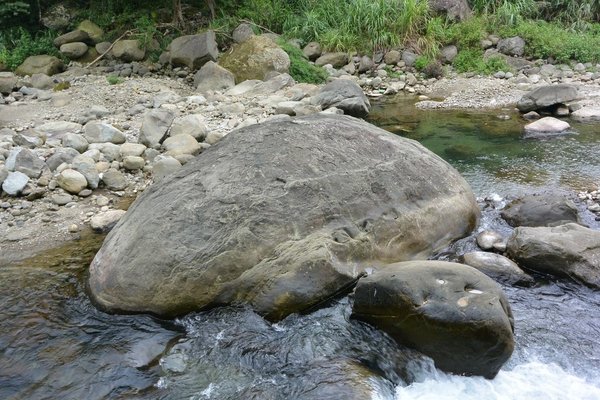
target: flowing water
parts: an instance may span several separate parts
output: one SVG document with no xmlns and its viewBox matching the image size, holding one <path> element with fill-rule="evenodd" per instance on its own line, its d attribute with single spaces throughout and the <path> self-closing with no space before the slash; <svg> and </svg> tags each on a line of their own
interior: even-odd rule
<svg viewBox="0 0 600 400">
<path fill-rule="evenodd" d="M 248 309 L 228 307 L 189 315 L 177 321 L 162 321 L 146 315 L 108 315 L 96 309 L 85 294 L 86 267 L 103 239 L 90 233 L 77 241 L 17 265 L 0 265 L 0 399 L 397 399 L 504 399 L 585 400 L 600 399 L 600 293 L 572 283 L 544 278 L 533 288 L 504 287 L 515 314 L 516 351 L 494 380 L 449 375 L 435 369 L 430 359 L 400 346 L 379 331 L 350 318 L 351 298 L 336 299 L 328 307 L 307 315 L 295 315 L 273 325 Z M 520 120 L 510 112 L 476 113 L 414 111 L 411 99 L 398 99 L 388 104 L 375 104 L 371 121 L 399 134 L 416 139 L 458 167 L 479 196 L 515 194 L 549 188 L 585 189 L 600 181 L 600 128 L 594 125 L 575 125 L 573 135 L 545 140 L 522 140 Z M 504 200 L 495 198 L 486 202 L 481 225 L 507 233 L 509 229 L 498 217 L 497 209 Z M 466 238 L 440 257 L 474 248 L 473 238 Z"/>
</svg>

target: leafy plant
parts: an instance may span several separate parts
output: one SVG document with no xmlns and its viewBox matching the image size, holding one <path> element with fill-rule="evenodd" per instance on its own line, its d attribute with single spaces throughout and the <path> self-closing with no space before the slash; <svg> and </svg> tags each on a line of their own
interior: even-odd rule
<svg viewBox="0 0 600 400">
<path fill-rule="evenodd" d="M 108 75 L 106 78 L 107 82 L 111 85 L 113 85 L 120 84 L 124 82 L 124 79 L 115 75 Z"/>
<path fill-rule="evenodd" d="M 318 84 L 325 82 L 328 76 L 327 72 L 322 68 L 309 63 L 304 56 L 301 50 L 295 47 L 289 43 L 282 40 L 279 43 L 280 47 L 290 56 L 290 74 L 296 81 L 301 82 Z"/>
</svg>

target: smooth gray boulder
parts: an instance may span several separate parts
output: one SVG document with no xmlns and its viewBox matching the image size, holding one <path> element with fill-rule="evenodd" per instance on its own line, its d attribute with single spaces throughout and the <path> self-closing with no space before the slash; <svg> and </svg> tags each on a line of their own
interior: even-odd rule
<svg viewBox="0 0 600 400">
<path fill-rule="evenodd" d="M 82 30 L 79 29 L 69 32 L 55 38 L 53 42 L 56 47 L 59 48 L 65 44 L 79 42 L 86 42 L 90 40 L 89 34 Z"/>
<path fill-rule="evenodd" d="M 44 74 L 33 74 L 30 79 L 32 87 L 36 89 L 45 90 L 53 89 L 59 81 L 56 81 L 52 78 Z"/>
<path fill-rule="evenodd" d="M 385 331 L 400 344 L 413 348 L 432 358 L 439 369 L 462 375 L 479 375 L 492 379 L 510 357 L 514 348 L 513 328 L 514 323 L 509 303 L 498 284 L 482 273 L 466 265 L 440 261 L 410 261 L 383 266 L 368 277 L 360 279 L 355 290 L 352 316 Z"/>
<path fill-rule="evenodd" d="M 102 178 L 101 178 L 107 189 L 112 190 L 118 191 L 126 189 L 128 187 L 128 183 L 126 179 L 123 174 L 119 171 L 115 169 L 111 168 L 102 174 Z"/>
<path fill-rule="evenodd" d="M 89 143 L 83 135 L 72 133 L 68 133 L 63 136 L 61 141 L 64 148 L 65 147 L 72 148 L 76 150 L 80 153 L 84 152 L 88 149 Z"/>
<path fill-rule="evenodd" d="M 174 66 L 181 66 L 189 68 L 191 70 L 197 70 L 203 66 L 207 61 L 216 61 L 218 57 L 218 50 L 214 31 L 207 31 L 201 34 L 181 36 L 174 39 L 169 46 L 170 52 L 170 63 Z"/>
<path fill-rule="evenodd" d="M 35 153 L 28 149 L 18 147 L 11 150 L 6 161 L 6 166 L 9 171 L 15 171 L 22 172 L 30 178 L 36 179 L 41 175 L 42 171 L 46 166 L 45 162 L 40 159 Z"/>
<path fill-rule="evenodd" d="M 116 58 L 126 62 L 136 61 L 140 61 L 144 59 L 146 53 L 145 49 L 141 48 L 138 40 L 121 40 L 115 43 L 111 51 L 113 56 Z"/>
<path fill-rule="evenodd" d="M 500 233 L 486 230 L 479 233 L 476 237 L 476 243 L 481 249 L 486 251 L 494 249 L 498 251 L 504 252 L 506 249 L 506 245 L 507 239 L 503 237 Z"/>
<path fill-rule="evenodd" d="M 226 90 L 235 86 L 235 78 L 234 74 L 212 61 L 207 61 L 194 76 L 194 84 L 198 92 L 205 92 L 210 90 L 217 91 Z"/>
<path fill-rule="evenodd" d="M 96 122 L 90 122 L 85 125 L 83 137 L 90 143 L 106 143 L 121 144 L 126 142 L 126 138 L 124 134 L 119 130 L 113 126 L 109 124 Z"/>
<path fill-rule="evenodd" d="M 303 52 L 304 56 L 311 61 L 314 61 L 321 56 L 322 52 L 322 48 L 318 42 L 310 42 L 304 47 Z"/>
<path fill-rule="evenodd" d="M 560 84 L 558 85 L 549 85 L 538 88 L 524 95 L 517 103 L 517 108 L 523 113 L 541 110 L 576 100 L 580 98 L 579 92 L 576 86 L 565 84 Z"/>
<path fill-rule="evenodd" d="M 324 109 L 335 107 L 344 111 L 344 113 L 355 117 L 362 118 L 366 117 L 370 110 L 370 103 L 360 86 L 351 80 L 345 79 L 337 79 L 324 86 L 321 90 L 312 100 L 314 104 L 318 104 Z"/>
<path fill-rule="evenodd" d="M 494 280 L 511 285 L 526 286 L 530 286 L 535 283 L 534 279 L 523 271 L 518 265 L 508 258 L 498 254 L 480 251 L 464 253 L 461 257 L 461 262 L 474 268 L 485 274 Z"/>
<path fill-rule="evenodd" d="M 469 185 L 450 165 L 414 141 L 396 136 L 350 116 L 316 115 L 252 125 L 232 132 L 174 173 L 146 189 L 107 238 L 91 265 L 89 283 L 93 299 L 105 309 L 133 312 L 148 312 L 169 317 L 220 304 L 246 303 L 268 318 L 279 319 L 291 313 L 308 309 L 351 284 L 363 268 L 375 264 L 426 257 L 468 233 L 477 223 L 479 210 Z"/>
<path fill-rule="evenodd" d="M 560 277 L 568 277 L 593 287 L 600 288 L 600 232 L 582 226 L 574 223 L 570 223 L 554 227 L 520 227 L 515 229 L 507 244 L 507 252 L 509 257 L 525 268 Z"/>
<path fill-rule="evenodd" d="M 17 75 L 23 76 L 28 75 L 30 76 L 39 73 L 51 76 L 64 71 L 65 67 L 62 61 L 53 56 L 43 55 L 29 56 L 15 71 Z"/>
<path fill-rule="evenodd" d="M 76 194 L 80 192 L 87 187 L 88 183 L 84 175 L 79 172 L 72 169 L 65 169 L 58 175 L 57 180 L 58 185 L 63 189 L 69 193 Z"/>
<path fill-rule="evenodd" d="M 205 118 L 200 114 L 191 114 L 176 118 L 171 125 L 170 132 L 170 137 L 176 136 L 182 134 L 187 134 L 192 136 L 199 142 L 204 140 L 208 132 L 208 129 L 205 122 Z"/>
<path fill-rule="evenodd" d="M 510 225 L 514 227 L 523 226 L 551 226 L 560 225 L 569 222 L 581 222 L 577 208 L 573 201 L 558 193 L 551 193 L 547 194 L 541 194 L 524 196 L 511 202 L 501 212 L 501 216 Z"/>
<path fill-rule="evenodd" d="M 67 43 L 60 46 L 60 52 L 65 56 L 70 59 L 74 60 L 79 58 L 83 56 L 87 51 L 88 47 L 85 43 L 79 42 L 75 42 L 73 43 Z"/>
<path fill-rule="evenodd" d="M 0 94 L 8 95 L 16 88 L 17 84 L 19 78 L 11 72 L 0 72 Z"/>
<path fill-rule="evenodd" d="M 99 186 L 100 177 L 95 165 L 95 161 L 91 158 L 83 155 L 79 155 L 74 158 L 71 163 L 74 170 L 79 172 L 86 178 L 87 184 L 90 189 L 95 189 Z"/>
<path fill-rule="evenodd" d="M 65 147 L 67 148 L 57 149 L 55 153 L 46 160 L 46 164 L 51 171 L 55 171 L 62 163 L 70 163 L 74 158 L 80 154 L 76 149 Z"/>
<path fill-rule="evenodd" d="M 175 118 L 174 112 L 163 108 L 148 111 L 144 116 L 140 130 L 140 134 L 138 139 L 139 143 L 151 148 L 158 147 L 166 139 L 169 129 Z"/>
<path fill-rule="evenodd" d="M 95 215 L 91 218 L 90 223 L 92 229 L 97 232 L 107 232 L 111 230 L 121 218 L 125 215 L 126 211 L 124 210 L 110 210 Z"/>
<path fill-rule="evenodd" d="M 154 160 L 153 171 L 153 178 L 156 183 L 168 176 L 170 176 L 181 168 L 182 164 L 175 158 L 170 156 L 160 155 Z"/>
<path fill-rule="evenodd" d="M 519 57 L 523 56 L 525 48 L 525 40 L 518 36 L 506 38 L 499 40 L 497 47 L 498 51 L 503 54 L 511 56 L 515 56 Z"/>
<path fill-rule="evenodd" d="M 16 196 L 20 194 L 24 190 L 27 185 L 29 181 L 29 177 L 23 173 L 17 171 L 13 172 L 8 172 L 8 173 L 2 184 L 2 188 L 5 193 L 12 196 Z"/>
</svg>

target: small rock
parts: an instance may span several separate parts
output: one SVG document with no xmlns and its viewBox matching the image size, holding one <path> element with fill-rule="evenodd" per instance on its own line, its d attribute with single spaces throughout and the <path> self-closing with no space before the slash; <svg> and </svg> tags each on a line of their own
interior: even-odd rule
<svg viewBox="0 0 600 400">
<path fill-rule="evenodd" d="M 127 212 L 123 210 L 110 210 L 96 215 L 92 217 L 90 223 L 93 230 L 97 232 L 107 232 L 111 230 L 123 216 Z"/>
<path fill-rule="evenodd" d="M 545 117 L 529 124 L 524 127 L 525 131 L 527 137 L 535 137 L 540 135 L 555 134 L 559 134 L 567 131 L 570 127 L 569 123 L 565 121 L 560 120 L 553 117 Z"/>
<path fill-rule="evenodd" d="M 75 233 L 79 231 L 79 226 L 76 224 L 72 224 L 68 226 L 68 231 L 71 233 Z"/>
<path fill-rule="evenodd" d="M 23 173 L 18 171 L 14 172 L 9 172 L 6 178 L 2 184 L 2 188 L 5 193 L 12 196 L 16 196 L 20 194 L 24 190 L 26 186 L 29 181 L 29 177 Z"/>
<path fill-rule="evenodd" d="M 128 156 L 123 159 L 123 167 L 128 170 L 138 170 L 143 169 L 144 165 L 145 167 L 145 162 L 144 158 L 137 156 Z"/>
<path fill-rule="evenodd" d="M 122 173 L 115 169 L 111 168 L 102 174 L 102 180 L 106 186 L 110 190 L 115 190 L 113 191 L 123 190 L 128 187 L 128 183 L 126 179 Z"/>
<path fill-rule="evenodd" d="M 77 171 L 73 169 L 64 169 L 59 175 L 57 179 L 58 185 L 66 191 L 73 194 L 77 194 L 78 193 L 87 187 L 88 183 L 84 175 Z"/>
<path fill-rule="evenodd" d="M 63 147 L 73 148 L 74 149 L 81 153 L 85 152 L 87 150 L 89 143 L 83 135 L 72 133 L 66 133 L 62 139 L 62 143 Z"/>
<path fill-rule="evenodd" d="M 72 196 L 68 194 L 55 194 L 51 196 L 51 198 L 52 202 L 57 205 L 62 206 L 66 205 L 67 204 L 72 201 Z"/>
</svg>

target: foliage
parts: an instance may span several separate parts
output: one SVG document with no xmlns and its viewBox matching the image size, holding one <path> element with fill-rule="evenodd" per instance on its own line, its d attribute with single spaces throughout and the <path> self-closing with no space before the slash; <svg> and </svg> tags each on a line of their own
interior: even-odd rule
<svg viewBox="0 0 600 400">
<path fill-rule="evenodd" d="M 37 55 L 46 54 L 55 56 L 61 58 L 62 56 L 53 44 L 53 39 L 57 36 L 55 32 L 49 31 L 42 31 L 33 36 L 27 31 L 22 28 L 15 29 L 17 30 L 6 31 L 1 35 L 0 56 L 0 63 L 4 64 L 8 68 L 12 70 L 16 69 L 27 57 Z"/>
<path fill-rule="evenodd" d="M 327 72 L 322 68 L 309 63 L 304 56 L 301 50 L 295 47 L 289 43 L 282 40 L 279 43 L 280 47 L 290 56 L 290 74 L 296 81 L 301 82 L 318 84 L 325 82 L 328 76 Z"/>
<path fill-rule="evenodd" d="M 488 34 L 487 30 L 490 24 L 488 18 L 484 16 L 475 16 L 465 21 L 451 26 L 447 31 L 447 38 L 446 36 L 447 43 L 451 43 L 457 45 L 460 49 L 469 48 L 479 48 L 481 40 L 486 38 Z"/>
<path fill-rule="evenodd" d="M 66 81 L 62 81 L 54 86 L 53 91 L 61 91 L 69 89 L 71 86 L 70 82 Z"/>
<path fill-rule="evenodd" d="M 510 67 L 503 58 L 496 56 L 484 59 L 482 49 L 464 49 L 458 53 L 453 62 L 454 68 L 459 72 L 475 72 L 486 75 L 489 75 L 499 71 L 511 71 Z"/>
<path fill-rule="evenodd" d="M 115 75 L 108 75 L 106 78 L 107 82 L 111 85 L 114 85 L 119 84 L 124 82 L 124 79 Z"/>
<path fill-rule="evenodd" d="M 7 2 L 3 2 L 0 6 L 0 26 L 4 25 L 8 25 L 11 21 L 20 16 L 29 13 L 30 7 L 28 3 L 21 1 L 11 1 Z"/>
</svg>

